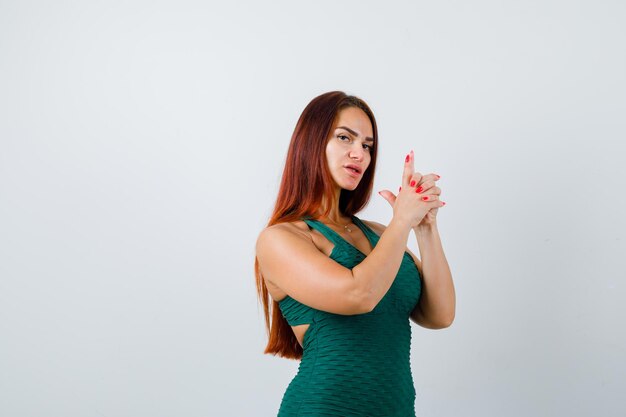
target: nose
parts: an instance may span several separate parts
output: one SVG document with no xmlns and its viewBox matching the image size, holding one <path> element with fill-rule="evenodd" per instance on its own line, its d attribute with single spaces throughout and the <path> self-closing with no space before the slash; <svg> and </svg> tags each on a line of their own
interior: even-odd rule
<svg viewBox="0 0 626 417">
<path fill-rule="evenodd" d="M 359 161 L 362 161 L 364 157 L 365 151 L 360 143 L 356 143 L 356 145 L 351 148 L 350 153 L 350 158 L 355 159 Z"/>
</svg>

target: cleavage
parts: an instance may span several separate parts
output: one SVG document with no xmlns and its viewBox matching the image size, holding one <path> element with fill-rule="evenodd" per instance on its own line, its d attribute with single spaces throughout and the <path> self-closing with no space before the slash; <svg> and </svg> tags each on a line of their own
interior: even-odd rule
<svg viewBox="0 0 626 417">
<path fill-rule="evenodd" d="M 371 242 L 360 228 L 357 227 L 353 229 L 352 235 L 359 235 L 359 240 L 358 245 L 345 238 L 343 235 L 332 229 L 331 230 L 342 240 L 347 244 L 354 247 L 366 256 L 373 250 Z M 320 250 L 328 256 L 332 253 L 334 246 L 333 242 L 331 241 L 319 231 L 315 229 L 316 233 L 311 234 L 315 236 L 314 241 Z"/>
</svg>

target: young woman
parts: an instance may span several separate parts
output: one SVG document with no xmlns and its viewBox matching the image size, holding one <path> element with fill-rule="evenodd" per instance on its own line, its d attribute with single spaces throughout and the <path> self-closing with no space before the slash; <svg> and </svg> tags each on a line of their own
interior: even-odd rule
<svg viewBox="0 0 626 417">
<path fill-rule="evenodd" d="M 371 194 L 377 154 L 378 138 L 375 118 L 367 104 L 359 98 L 336 91 L 318 96 L 310 102 L 301 115 L 292 136 L 276 204 L 267 228 L 260 233 L 256 243 L 255 273 L 259 298 L 263 304 L 269 339 L 265 352 L 287 358 L 301 359 L 298 372 L 287 388 L 277 416 L 415 416 L 415 392 L 410 365 L 411 320 L 425 328 L 438 329 L 450 326 L 455 316 L 455 294 L 451 273 L 442 248 L 436 222 L 437 210 L 445 204 L 440 199 L 441 189 L 436 186 L 437 174 L 422 175 L 414 170 L 413 151 L 404 160 L 401 186 L 397 195 L 387 190 L 380 193 L 393 207 L 393 216 L 388 226 L 360 219 L 355 216 L 367 203 Z M 405 247 L 411 230 L 416 234 L 422 262 Z"/>
</svg>

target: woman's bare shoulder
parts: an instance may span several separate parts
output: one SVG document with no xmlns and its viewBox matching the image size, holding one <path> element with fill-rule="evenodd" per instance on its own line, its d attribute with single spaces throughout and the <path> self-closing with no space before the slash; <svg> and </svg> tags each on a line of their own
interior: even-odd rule
<svg viewBox="0 0 626 417">
<path fill-rule="evenodd" d="M 276 224 L 267 227 L 263 230 L 274 229 L 283 229 L 288 230 L 294 232 L 308 232 L 309 230 L 307 223 L 301 220 L 296 220 L 296 221 L 276 223 Z"/>
<path fill-rule="evenodd" d="M 302 238 L 306 238 L 306 240 L 311 241 L 311 235 L 308 226 L 305 222 L 301 220 L 289 222 L 283 222 L 272 225 L 265 228 L 261 231 L 257 240 L 257 243 L 262 240 L 260 236 L 267 235 L 283 235 L 286 233 L 289 235 L 295 235 Z"/>
</svg>

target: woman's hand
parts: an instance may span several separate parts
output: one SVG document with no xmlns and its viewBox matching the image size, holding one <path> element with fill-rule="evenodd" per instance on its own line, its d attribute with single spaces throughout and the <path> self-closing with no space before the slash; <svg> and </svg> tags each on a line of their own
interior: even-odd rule
<svg viewBox="0 0 626 417">
<path fill-rule="evenodd" d="M 415 187 L 416 192 L 422 195 L 427 194 L 432 195 L 440 201 L 441 189 L 435 185 L 435 181 L 439 181 L 440 176 L 433 173 L 423 176 L 416 172 L 412 179 L 412 180 L 416 182 Z M 431 209 L 424 217 L 415 229 L 417 228 L 434 226 L 436 223 L 436 218 L 439 206 L 438 206 Z M 443 201 L 441 206 L 446 205 Z"/>
<path fill-rule="evenodd" d="M 388 190 L 384 190 L 378 193 L 388 201 L 393 208 L 394 212 L 394 216 L 410 224 L 413 229 L 434 224 L 438 208 L 445 204 L 438 199 L 441 191 L 434 183 L 440 178 L 435 174 L 430 174 L 423 176 L 418 172 L 414 172 L 414 166 L 413 150 L 405 160 L 401 186 L 397 196 Z"/>
</svg>

